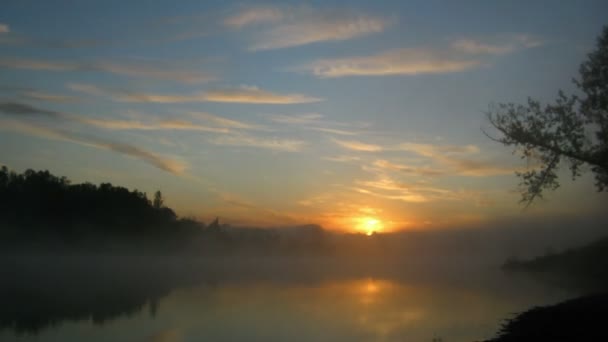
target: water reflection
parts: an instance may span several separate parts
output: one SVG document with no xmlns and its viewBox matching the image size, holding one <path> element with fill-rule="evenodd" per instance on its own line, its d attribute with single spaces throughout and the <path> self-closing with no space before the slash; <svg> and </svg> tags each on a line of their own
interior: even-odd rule
<svg viewBox="0 0 608 342">
<path fill-rule="evenodd" d="M 440 336 L 445 342 L 479 340 L 492 336 L 499 326 L 500 321 L 511 313 L 524 310 L 530 306 L 558 301 L 574 294 L 562 290 L 552 289 L 521 279 L 506 278 L 500 274 L 489 274 L 469 281 L 449 281 L 450 275 L 437 274 L 427 277 L 408 275 L 399 277 L 393 274 L 368 276 L 365 272 L 333 275 L 291 265 L 239 268 L 234 265 L 197 263 L 183 260 L 162 261 L 145 259 L 122 262 L 104 259 L 95 263 L 74 261 L 41 265 L 40 261 L 3 268 L 13 275 L 0 284 L 0 340 L 41 341 L 203 341 L 430 341 Z"/>
</svg>

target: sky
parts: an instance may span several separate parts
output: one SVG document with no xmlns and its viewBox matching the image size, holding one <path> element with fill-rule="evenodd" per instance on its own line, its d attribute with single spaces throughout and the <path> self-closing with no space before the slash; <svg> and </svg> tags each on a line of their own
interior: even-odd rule
<svg viewBox="0 0 608 342">
<path fill-rule="evenodd" d="M 0 163 L 19 172 L 29 169 L 45 169 L 76 182 L 107 182 L 151 193 L 160 188 L 168 204 L 180 215 L 207 221 L 215 217 L 232 225 L 279 226 L 314 223 L 330 229 L 360 232 L 447 227 L 488 224 L 496 220 L 591 215 L 602 211 L 607 195 L 596 193 L 590 175 L 571 183 L 564 169 L 561 188 L 526 210 L 522 209 L 516 173 L 528 166 L 509 149 L 487 138 L 482 131 L 492 132 L 485 115 L 491 105 L 504 102 L 524 103 L 529 96 L 545 102 L 555 100 L 558 90 L 577 91 L 571 81 L 607 21 L 608 5 L 605 1 L 323 1 L 292 2 L 168 1 L 60 1 L 4 0 L 0 14 Z"/>
</svg>

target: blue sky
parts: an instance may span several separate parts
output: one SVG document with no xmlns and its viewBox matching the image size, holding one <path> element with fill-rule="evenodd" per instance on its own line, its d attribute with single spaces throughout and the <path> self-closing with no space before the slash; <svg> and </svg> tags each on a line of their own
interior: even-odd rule
<svg viewBox="0 0 608 342">
<path fill-rule="evenodd" d="M 602 28 L 608 7 L 605 1 L 506 1 L 500 2 L 478 1 L 311 1 L 307 2 L 147 1 L 5 1 L 0 18 L 0 162 L 15 170 L 48 169 L 77 181 L 108 181 L 150 193 L 159 188 L 179 214 L 208 219 L 216 215 L 233 224 L 278 225 L 314 222 L 332 228 L 351 230 L 417 228 L 483 223 L 501 217 L 533 215 L 580 215 L 599 210 L 604 197 L 595 194 L 590 178 L 572 184 L 564 178 L 563 189 L 524 212 L 518 204 L 516 172 L 526 165 L 508 150 L 484 137 L 480 129 L 488 126 L 484 113 L 492 102 L 524 102 L 528 96 L 549 102 L 559 90 L 575 91 L 571 81 Z M 580 195 L 591 202 L 580 203 Z"/>
</svg>

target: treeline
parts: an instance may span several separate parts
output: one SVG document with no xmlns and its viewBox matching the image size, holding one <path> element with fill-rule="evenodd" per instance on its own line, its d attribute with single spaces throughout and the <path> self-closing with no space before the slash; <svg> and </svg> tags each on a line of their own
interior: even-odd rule
<svg viewBox="0 0 608 342">
<path fill-rule="evenodd" d="M 27 170 L 21 174 L 10 171 L 4 166 L 0 170 L 0 227 L 5 235 L 30 239 L 46 235 L 68 239 L 90 235 L 150 237 L 160 235 L 193 234 L 205 226 L 201 223 L 187 219 L 179 219 L 173 210 L 163 205 L 162 194 L 157 192 L 153 201 L 149 199 L 146 193 L 106 183 L 98 185 L 89 183 L 73 184 L 65 177 L 58 177 L 47 171 Z"/>
<path fill-rule="evenodd" d="M 158 190 L 151 200 L 146 193 L 106 183 L 97 185 L 90 183 L 73 184 L 65 177 L 58 177 L 47 171 L 26 170 L 23 174 L 10 171 L 4 165 L 0 170 L 0 252 L 24 250 L 30 247 L 38 249 L 96 251 L 139 251 L 143 248 L 150 252 L 175 251 L 198 254 L 232 254 L 236 253 L 271 254 L 318 252 L 327 247 L 325 231 L 320 226 L 310 225 L 275 230 L 271 229 L 235 228 L 220 223 L 217 218 L 207 225 L 194 219 L 179 218 L 171 208 L 165 206 L 162 194 Z"/>
<path fill-rule="evenodd" d="M 528 272 L 541 275 L 552 276 L 559 277 L 579 285 L 590 286 L 594 288 L 598 288 L 604 291 L 608 290 L 608 274 L 606 271 L 608 268 L 608 236 L 581 247 L 569 249 L 565 251 L 557 253 L 551 253 L 528 260 L 520 260 L 512 258 L 503 264 L 503 269 L 510 271 Z"/>
<path fill-rule="evenodd" d="M 220 223 L 218 218 L 206 225 L 199 221 L 187 218 L 179 218 L 173 210 L 165 205 L 162 195 L 158 190 L 150 199 L 146 193 L 107 183 L 97 185 L 90 183 L 73 184 L 65 177 L 58 177 L 47 171 L 26 170 L 22 174 L 0 167 L 0 253 L 24 252 L 42 250 L 60 251 L 139 253 L 174 252 L 201 255 L 300 255 L 304 254 L 327 255 L 335 253 L 369 255 L 388 255 L 387 241 L 379 236 L 371 239 L 360 234 L 341 235 L 328 232 L 318 225 L 307 225 L 273 228 L 235 227 Z"/>
</svg>

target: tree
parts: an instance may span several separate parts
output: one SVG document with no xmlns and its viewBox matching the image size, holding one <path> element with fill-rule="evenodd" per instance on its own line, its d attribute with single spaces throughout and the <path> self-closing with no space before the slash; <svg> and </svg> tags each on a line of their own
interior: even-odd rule
<svg viewBox="0 0 608 342">
<path fill-rule="evenodd" d="M 159 189 L 158 191 L 156 191 L 154 195 L 153 206 L 154 208 L 158 209 L 162 208 L 164 204 L 164 200 L 162 196 L 162 194 Z"/>
<path fill-rule="evenodd" d="M 489 123 L 500 133 L 499 137 L 493 137 L 486 133 L 488 137 L 507 146 L 512 146 L 521 157 L 535 166 L 526 171 L 516 173 L 520 178 L 523 189 L 521 202 L 528 206 L 537 198 L 542 198 L 543 190 L 556 190 L 559 186 L 557 173 L 561 164 L 566 164 L 570 170 L 573 181 L 584 173 L 583 165 L 589 167 L 595 178 L 595 184 L 598 191 L 608 191 L 608 25 L 597 39 L 597 47 L 579 67 L 580 80 L 572 80 L 584 96 L 568 95 L 560 91 L 554 104 L 541 105 L 538 101 L 529 98 L 526 105 L 518 105 L 511 103 L 503 103 L 490 107 L 488 114 Z"/>
</svg>

